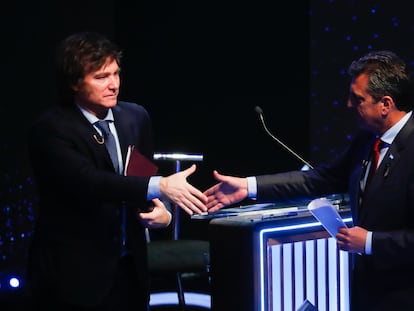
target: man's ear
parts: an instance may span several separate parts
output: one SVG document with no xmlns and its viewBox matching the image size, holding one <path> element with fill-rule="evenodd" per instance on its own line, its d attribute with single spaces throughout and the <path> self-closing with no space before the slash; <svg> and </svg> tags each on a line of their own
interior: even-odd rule
<svg viewBox="0 0 414 311">
<path fill-rule="evenodd" d="M 392 97 L 390 96 L 383 96 L 381 100 L 382 104 L 383 102 L 383 107 L 389 109 L 393 106 L 394 106 L 394 101 Z"/>
<path fill-rule="evenodd" d="M 394 102 L 392 97 L 388 96 L 383 96 L 381 100 L 382 105 L 381 112 L 381 113 L 384 117 L 388 115 L 394 105 Z"/>
</svg>

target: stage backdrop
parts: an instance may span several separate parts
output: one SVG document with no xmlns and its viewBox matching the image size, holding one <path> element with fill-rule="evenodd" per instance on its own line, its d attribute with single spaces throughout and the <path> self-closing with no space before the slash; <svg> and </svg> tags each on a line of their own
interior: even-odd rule
<svg viewBox="0 0 414 311">
<path fill-rule="evenodd" d="M 257 105 L 263 109 L 266 122 L 272 133 L 312 164 L 326 161 L 336 155 L 348 142 L 355 130 L 353 118 L 345 108 L 349 85 L 346 69 L 353 59 L 373 49 L 392 49 L 411 62 L 414 55 L 411 42 L 414 26 L 408 1 L 325 1 L 317 0 L 285 2 L 256 1 L 244 4 L 237 1 L 136 1 L 112 0 L 86 1 L 74 0 L 67 4 L 42 1 L 36 3 L 9 3 L 9 9 L 1 12 L 3 52 L 1 81 L 3 88 L 0 110 L 2 118 L 0 147 L 2 158 L 0 168 L 0 283 L 10 273 L 23 271 L 27 248 L 33 229 L 37 205 L 31 172 L 27 160 L 25 140 L 29 124 L 39 113 L 54 101 L 53 55 L 56 44 L 70 33 L 82 30 L 95 30 L 110 36 L 124 51 L 121 98 L 144 105 L 150 112 L 154 127 L 157 152 L 179 152 L 204 154 L 204 160 L 190 182 L 202 189 L 213 184 L 212 170 L 217 169 L 222 173 L 242 176 L 298 169 L 303 164 L 271 139 L 264 131 L 254 110 Z M 183 221 L 184 235 L 205 237 L 205 228 Z M 163 165 L 163 174 L 172 173 L 174 166 Z"/>
</svg>

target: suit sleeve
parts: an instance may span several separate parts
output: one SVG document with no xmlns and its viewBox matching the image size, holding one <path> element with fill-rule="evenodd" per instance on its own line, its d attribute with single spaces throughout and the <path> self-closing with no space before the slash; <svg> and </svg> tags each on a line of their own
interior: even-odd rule
<svg viewBox="0 0 414 311">
<path fill-rule="evenodd" d="M 82 122 L 68 114 L 63 114 L 59 112 L 53 112 L 43 117 L 33 125 L 29 133 L 28 147 L 33 171 L 38 182 L 39 191 L 49 197 L 57 197 L 61 196 L 65 198 L 97 202 L 115 202 L 126 201 L 141 202 L 145 201 L 149 177 L 127 177 L 113 173 L 107 163 L 105 156 L 104 145 L 100 145 L 93 139 L 94 129 L 87 121 Z"/>
</svg>

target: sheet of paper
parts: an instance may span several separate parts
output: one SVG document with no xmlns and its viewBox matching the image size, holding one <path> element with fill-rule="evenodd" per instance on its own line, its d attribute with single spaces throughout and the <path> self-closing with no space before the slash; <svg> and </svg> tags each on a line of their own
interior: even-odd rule
<svg viewBox="0 0 414 311">
<path fill-rule="evenodd" d="M 339 228 L 346 227 L 346 224 L 344 223 L 335 206 L 330 203 L 327 199 L 319 198 L 321 199 L 316 199 L 311 201 L 308 205 L 308 209 L 312 214 L 323 226 L 330 234 L 331 236 L 335 238 Z"/>
</svg>

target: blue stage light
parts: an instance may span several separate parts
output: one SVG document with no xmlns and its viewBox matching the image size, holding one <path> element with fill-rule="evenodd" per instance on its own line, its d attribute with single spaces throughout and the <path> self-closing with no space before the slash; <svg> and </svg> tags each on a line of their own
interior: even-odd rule
<svg viewBox="0 0 414 311">
<path fill-rule="evenodd" d="M 20 280 L 16 277 L 10 277 L 9 281 L 9 285 L 13 288 L 19 288 L 20 286 Z"/>
</svg>

